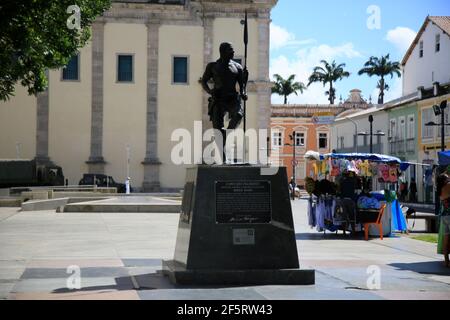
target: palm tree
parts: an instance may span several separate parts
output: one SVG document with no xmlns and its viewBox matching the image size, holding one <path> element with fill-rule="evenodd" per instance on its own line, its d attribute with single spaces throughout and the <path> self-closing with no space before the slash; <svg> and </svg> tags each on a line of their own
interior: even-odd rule
<svg viewBox="0 0 450 320">
<path fill-rule="evenodd" d="M 393 62 L 389 61 L 389 54 L 385 55 L 380 58 L 372 56 L 364 65 L 364 67 L 358 73 L 359 75 L 366 74 L 370 77 L 375 76 L 373 75 L 380 77 L 377 87 L 380 91 L 378 100 L 378 104 L 384 104 L 384 92 L 389 88 L 385 82 L 385 77 L 390 75 L 392 79 L 395 73 L 399 77 L 401 76 L 400 67 L 400 62 Z"/>
<path fill-rule="evenodd" d="M 272 94 L 277 94 L 281 96 L 284 96 L 284 104 L 287 104 L 287 97 L 293 93 L 297 95 L 298 90 L 301 94 L 306 88 L 306 86 L 301 82 L 294 82 L 295 76 L 294 74 L 292 75 L 287 79 L 282 78 L 279 74 L 274 74 L 274 77 L 276 81 L 274 86 L 271 88 Z"/>
<path fill-rule="evenodd" d="M 330 101 L 330 104 L 334 104 L 336 97 L 336 91 L 332 83 L 341 80 L 345 77 L 349 77 L 350 73 L 344 70 L 345 64 L 339 64 L 338 66 L 334 60 L 330 65 L 326 60 L 320 60 L 324 67 L 320 66 L 316 66 L 313 70 L 313 72 L 309 78 L 308 86 L 315 82 L 322 82 L 324 86 L 329 82 L 329 90 L 324 93 L 329 96 L 328 100 Z"/>
</svg>

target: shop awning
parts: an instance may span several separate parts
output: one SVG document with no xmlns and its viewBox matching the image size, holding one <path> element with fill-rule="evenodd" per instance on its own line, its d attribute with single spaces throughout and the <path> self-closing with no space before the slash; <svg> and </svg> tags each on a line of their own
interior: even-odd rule
<svg viewBox="0 0 450 320">
<path fill-rule="evenodd" d="M 374 162 L 390 163 L 394 163 L 401 164 L 402 162 L 399 158 L 391 156 L 381 154 L 359 153 L 329 153 L 321 156 L 321 159 L 330 158 L 330 157 L 336 159 L 351 159 L 356 160 L 354 159 L 363 160 L 368 160 Z"/>
</svg>

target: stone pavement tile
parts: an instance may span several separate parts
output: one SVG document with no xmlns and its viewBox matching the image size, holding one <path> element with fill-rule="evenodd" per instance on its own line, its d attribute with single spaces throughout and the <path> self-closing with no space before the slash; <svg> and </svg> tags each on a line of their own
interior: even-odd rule
<svg viewBox="0 0 450 320">
<path fill-rule="evenodd" d="M 71 240 L 61 239 L 57 241 L 43 241 L 35 251 L 33 255 L 33 259 L 52 259 L 57 258 L 61 259 L 88 258 L 96 257 L 101 259 L 104 258 L 108 259 L 117 257 L 117 253 L 113 245 L 108 240 L 96 240 L 98 241 L 86 240 L 81 237 L 77 240 Z"/>
<path fill-rule="evenodd" d="M 9 299 L 10 297 L 10 293 L 13 289 L 16 283 L 16 281 L 10 281 L 8 282 L 0 282 L 0 299 Z"/>
<path fill-rule="evenodd" d="M 338 268 L 351 267 L 367 267 L 371 265 L 378 264 L 374 261 L 362 259 L 347 259 L 343 260 L 333 259 L 301 259 L 300 262 L 301 268 L 306 268 L 329 267 L 334 267 Z"/>
<path fill-rule="evenodd" d="M 149 259 L 135 258 L 131 258 L 129 259 L 122 259 L 123 265 L 127 267 L 144 267 L 155 266 L 162 267 L 162 260 L 160 259 Z"/>
<path fill-rule="evenodd" d="M 16 293 L 11 295 L 11 299 L 22 300 L 141 300 L 135 290 L 114 291 L 108 290 L 99 290 L 97 291 L 85 292 L 65 293 L 59 294 L 42 292 L 24 293 Z"/>
<path fill-rule="evenodd" d="M 20 267 L 0 267 L 0 283 L 1 281 L 10 280 L 15 280 L 20 279 L 22 275 L 25 270 L 25 267 L 18 266 Z"/>
<path fill-rule="evenodd" d="M 441 282 L 433 281 L 424 276 L 411 271 L 398 271 L 386 266 L 380 266 L 380 275 L 381 289 L 386 290 L 398 290 L 400 289 L 410 291 L 418 290 L 441 291 L 445 292 L 450 290 L 450 286 Z M 367 268 L 319 268 L 320 271 L 328 275 L 342 280 L 358 288 L 367 288 L 367 281 L 372 274 L 367 272 Z"/>
<path fill-rule="evenodd" d="M 5 261 L 29 260 L 37 249 L 39 245 L 37 242 L 28 242 L 23 240 L 19 242 L 15 242 L 11 240 L 7 241 L 2 241 L 0 247 L 0 260 Z"/>
<path fill-rule="evenodd" d="M 393 290 L 378 290 L 374 292 L 379 296 L 385 299 L 394 300 L 450 300 L 450 291 L 444 292 L 437 292 L 422 290 L 424 291 L 407 291 L 401 290 L 403 291 Z"/>
<path fill-rule="evenodd" d="M 273 300 L 382 300 L 383 298 L 374 294 L 374 293 L 368 290 L 346 289 L 327 288 L 323 286 L 317 286 L 293 287 L 276 287 L 260 289 L 256 289 L 257 292 L 263 295 L 266 299 Z"/>
<path fill-rule="evenodd" d="M 128 272 L 130 275 L 137 276 L 143 275 L 154 274 L 161 272 L 162 267 L 160 266 L 151 266 L 149 267 L 130 267 L 128 268 Z"/>
<path fill-rule="evenodd" d="M 153 241 L 126 241 L 114 242 L 115 249 L 116 249 L 119 256 L 123 259 L 127 259 L 131 258 L 140 257 L 144 259 L 172 259 L 174 254 L 175 246 L 175 241 L 167 241 L 164 239 L 159 239 L 156 243 Z"/>
<path fill-rule="evenodd" d="M 80 281 L 81 289 L 77 290 L 69 290 L 67 285 L 72 283 L 70 277 L 66 278 L 44 279 L 26 279 L 18 281 L 11 292 L 14 293 L 31 293 L 35 292 L 48 293 L 59 293 L 82 292 L 88 292 L 102 290 L 129 290 L 133 289 L 133 284 L 130 277 L 115 278 L 111 277 L 95 278 L 82 277 Z"/>
<path fill-rule="evenodd" d="M 27 268 L 22 275 L 21 279 L 45 279 L 64 278 L 68 278 L 72 273 L 73 275 L 73 270 L 69 270 L 66 268 Z M 80 268 L 80 277 L 85 278 L 118 277 L 122 277 L 129 276 L 128 270 L 123 267 L 89 267 L 85 268 Z"/>
<path fill-rule="evenodd" d="M 121 259 L 33 259 L 27 263 L 27 268 L 66 268 L 69 266 L 74 265 L 78 266 L 82 268 L 93 267 L 123 267 L 124 265 Z"/>
<path fill-rule="evenodd" d="M 174 289 L 178 287 L 171 283 L 169 279 L 158 272 L 152 273 L 143 273 L 134 275 L 135 284 L 136 282 L 138 290 L 156 289 L 160 290 L 161 289 Z"/>
<path fill-rule="evenodd" d="M 239 288 L 227 289 L 222 288 L 206 289 L 189 289 L 171 289 L 149 290 L 142 290 L 138 291 L 139 297 L 143 300 L 265 300 L 266 298 L 260 294 L 253 288 Z"/>
<path fill-rule="evenodd" d="M 448 276 L 443 276 L 433 275 L 428 278 L 435 281 L 437 281 L 442 282 L 447 284 L 450 285 L 450 277 Z"/>
<path fill-rule="evenodd" d="M 411 271 L 422 274 L 445 276 L 450 277 L 450 268 L 446 268 L 443 264 L 443 261 L 422 261 L 418 262 L 406 263 L 402 261 L 402 262 L 393 263 L 387 264 L 397 270 L 406 270 Z"/>
<path fill-rule="evenodd" d="M 21 208 L 19 207 L 2 207 L 2 209 L 0 212 L 0 222 L 5 220 L 19 213 Z"/>
<path fill-rule="evenodd" d="M 256 291 L 265 297 L 270 300 L 378 300 L 383 299 L 372 292 L 373 291 L 356 289 L 354 288 L 346 282 L 316 270 L 315 276 L 316 280 L 315 285 L 309 286 L 266 286 L 256 287 Z"/>
</svg>

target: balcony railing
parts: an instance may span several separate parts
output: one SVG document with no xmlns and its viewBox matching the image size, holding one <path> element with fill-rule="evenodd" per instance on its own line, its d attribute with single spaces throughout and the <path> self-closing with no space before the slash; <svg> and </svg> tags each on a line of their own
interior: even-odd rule
<svg viewBox="0 0 450 320">
<path fill-rule="evenodd" d="M 389 143 L 389 149 L 391 154 L 397 154 L 414 153 L 416 149 L 416 139 L 414 138 L 409 138 L 405 140 L 391 140 Z"/>
<path fill-rule="evenodd" d="M 406 140 L 406 151 L 409 153 L 414 153 L 416 149 L 416 143 L 415 138 L 410 138 Z"/>
</svg>

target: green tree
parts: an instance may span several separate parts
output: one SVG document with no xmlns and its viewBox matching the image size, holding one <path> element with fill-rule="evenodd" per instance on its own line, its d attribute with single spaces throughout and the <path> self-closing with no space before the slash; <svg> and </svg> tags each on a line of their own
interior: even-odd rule
<svg viewBox="0 0 450 320">
<path fill-rule="evenodd" d="M 47 85 L 46 70 L 63 67 L 78 50 L 85 45 L 86 41 L 90 38 L 90 26 L 97 16 L 102 13 L 111 6 L 110 0 L 35 0 L 33 1 L 1 1 L 0 6 L 0 100 L 7 100 L 14 95 L 14 87 L 18 82 L 23 86 L 27 87 L 29 94 L 36 94 L 46 89 Z M 79 15 L 73 10 L 68 11 L 69 6 L 77 5 L 80 10 Z"/>
<path fill-rule="evenodd" d="M 389 89 L 389 86 L 386 84 L 385 79 L 386 76 L 390 75 L 392 80 L 394 74 L 401 78 L 400 66 L 400 62 L 393 62 L 389 61 L 389 54 L 380 58 L 372 56 L 364 65 L 364 67 L 358 73 L 359 75 L 366 74 L 370 77 L 375 76 L 381 77 L 376 87 L 380 90 L 378 100 L 378 104 L 384 104 L 384 92 Z"/>
<path fill-rule="evenodd" d="M 350 73 L 344 70 L 345 64 L 339 64 L 338 66 L 334 60 L 330 65 L 326 60 L 319 61 L 325 66 L 317 66 L 313 69 L 313 73 L 310 75 L 309 80 L 308 86 L 315 82 L 322 82 L 324 87 L 329 82 L 329 90 L 324 93 L 329 97 L 330 104 L 334 104 L 336 97 L 336 91 L 334 87 L 333 88 L 333 83 L 339 80 L 341 80 L 345 77 L 349 77 Z"/>
<path fill-rule="evenodd" d="M 306 88 L 306 86 L 301 82 L 294 82 L 295 78 L 294 74 L 288 77 L 290 78 L 286 79 L 285 79 L 278 74 L 274 74 L 274 77 L 276 81 L 274 85 L 271 90 L 273 94 L 277 94 L 284 97 L 284 104 L 287 104 L 287 97 L 293 93 L 297 95 L 298 90 L 301 94 Z"/>
</svg>

